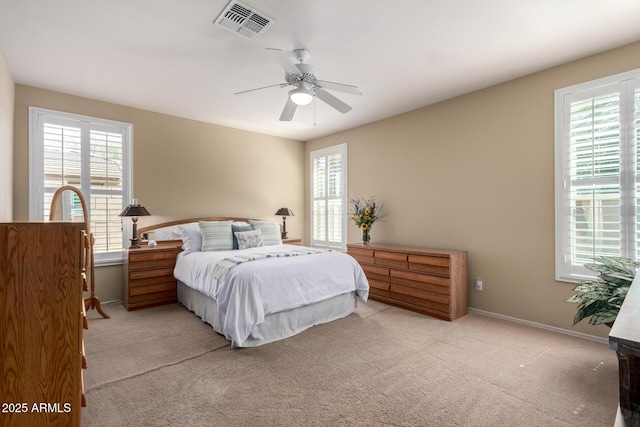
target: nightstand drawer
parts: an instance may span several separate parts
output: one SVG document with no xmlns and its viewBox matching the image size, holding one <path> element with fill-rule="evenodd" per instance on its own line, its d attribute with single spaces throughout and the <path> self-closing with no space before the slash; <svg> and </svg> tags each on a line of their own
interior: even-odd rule
<svg viewBox="0 0 640 427">
<path fill-rule="evenodd" d="M 171 291 L 175 291 L 176 287 L 176 281 L 167 281 L 165 280 L 158 283 L 145 284 L 141 285 L 137 285 L 131 284 L 129 291 L 129 295 L 132 296 L 151 294 L 156 292 Z"/>
<path fill-rule="evenodd" d="M 175 302 L 177 297 L 177 293 L 175 289 L 174 290 L 157 292 L 142 295 L 132 296 L 129 297 L 129 302 L 130 308 L 143 308 L 148 307 Z"/>
<path fill-rule="evenodd" d="M 141 279 L 143 278 L 160 276 L 171 275 L 172 277 L 174 268 L 172 265 L 171 267 L 166 267 L 154 269 L 140 270 L 129 271 L 129 280 Z"/>
<path fill-rule="evenodd" d="M 176 249 L 172 247 L 173 248 L 150 249 L 144 248 L 146 249 L 132 250 L 129 251 L 129 262 L 134 263 L 141 261 L 164 259 L 175 259 L 177 253 Z"/>
<path fill-rule="evenodd" d="M 175 264 L 175 258 L 167 258 L 165 259 L 161 258 L 159 259 L 154 259 L 141 261 L 131 262 L 129 265 L 129 270 L 157 269 L 163 267 L 173 267 Z"/>
</svg>

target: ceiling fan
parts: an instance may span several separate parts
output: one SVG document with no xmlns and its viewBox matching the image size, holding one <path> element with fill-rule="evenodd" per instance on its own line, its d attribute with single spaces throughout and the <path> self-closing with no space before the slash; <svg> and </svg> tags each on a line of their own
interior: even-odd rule
<svg viewBox="0 0 640 427">
<path fill-rule="evenodd" d="M 299 62 L 294 64 L 283 50 L 278 49 L 266 48 L 285 71 L 285 82 L 234 93 L 240 95 L 255 91 L 273 87 L 281 87 L 294 86 L 295 88 L 289 91 L 288 98 L 279 120 L 284 121 L 291 121 L 298 105 L 302 106 L 311 103 L 315 96 L 343 114 L 350 111 L 351 107 L 325 90 L 333 90 L 358 95 L 363 95 L 356 86 L 320 80 L 313 65 L 304 63 L 311 56 L 307 49 L 293 49 L 293 54 Z"/>
</svg>

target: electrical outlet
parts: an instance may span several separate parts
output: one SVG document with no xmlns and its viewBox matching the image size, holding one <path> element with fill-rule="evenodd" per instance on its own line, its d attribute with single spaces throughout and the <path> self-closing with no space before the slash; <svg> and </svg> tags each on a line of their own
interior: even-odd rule
<svg viewBox="0 0 640 427">
<path fill-rule="evenodd" d="M 477 291 L 482 291 L 483 289 L 483 284 L 482 280 L 478 277 L 477 279 L 476 277 L 475 287 Z"/>
</svg>

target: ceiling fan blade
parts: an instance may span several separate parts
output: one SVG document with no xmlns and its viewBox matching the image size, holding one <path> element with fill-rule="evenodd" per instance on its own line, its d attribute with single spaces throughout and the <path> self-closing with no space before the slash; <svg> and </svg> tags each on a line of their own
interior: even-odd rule
<svg viewBox="0 0 640 427">
<path fill-rule="evenodd" d="M 339 91 L 357 95 L 362 95 L 361 91 L 356 86 L 326 81 L 321 80 L 317 80 L 318 85 L 322 88 L 325 89 Z"/>
<path fill-rule="evenodd" d="M 288 86 L 288 83 L 281 83 L 277 84 L 261 87 L 243 91 L 237 92 L 233 94 L 235 95 L 242 95 L 251 92 L 269 88 L 274 87 L 284 87 Z"/>
<path fill-rule="evenodd" d="M 286 73 L 295 75 L 300 73 L 293 63 L 281 49 L 269 48 L 265 49 L 270 52 L 274 58 L 280 65 L 284 69 Z"/>
<path fill-rule="evenodd" d="M 296 110 L 297 106 L 291 99 L 292 98 L 287 98 L 287 101 L 279 119 L 281 121 L 291 121 Z"/>
<path fill-rule="evenodd" d="M 316 96 L 329 105 L 337 110 L 342 113 L 346 113 L 353 108 L 345 103 L 328 92 L 320 88 L 316 89 Z"/>
</svg>

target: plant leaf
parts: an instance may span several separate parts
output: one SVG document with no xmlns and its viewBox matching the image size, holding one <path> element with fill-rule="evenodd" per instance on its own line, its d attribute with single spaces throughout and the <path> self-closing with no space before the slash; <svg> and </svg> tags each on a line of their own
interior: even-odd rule
<svg viewBox="0 0 640 427">
<path fill-rule="evenodd" d="M 607 311 L 601 311 L 592 315 L 589 324 L 593 325 L 604 324 L 614 322 L 620 309 L 611 309 Z"/>
</svg>

